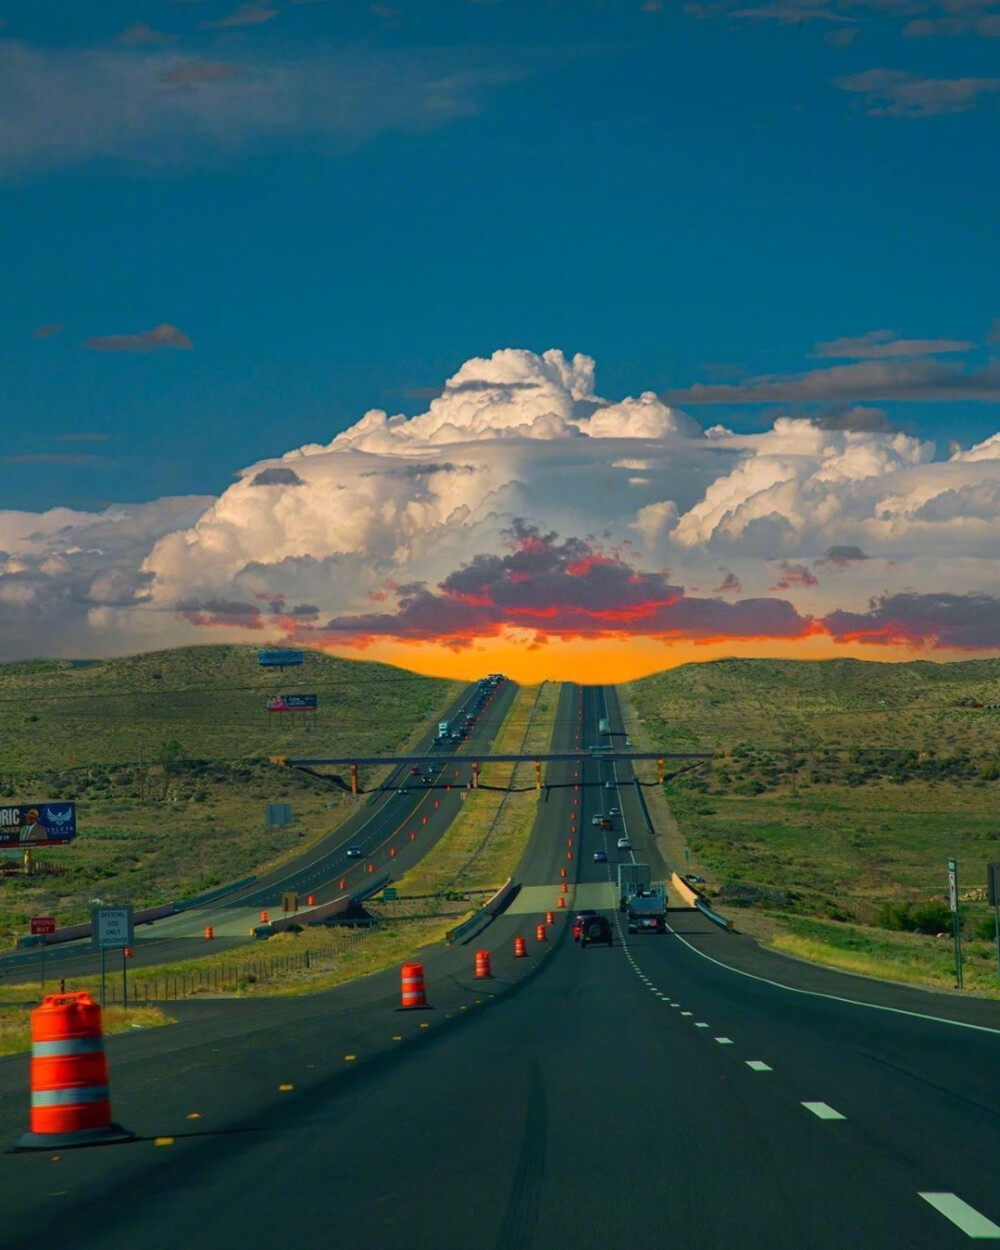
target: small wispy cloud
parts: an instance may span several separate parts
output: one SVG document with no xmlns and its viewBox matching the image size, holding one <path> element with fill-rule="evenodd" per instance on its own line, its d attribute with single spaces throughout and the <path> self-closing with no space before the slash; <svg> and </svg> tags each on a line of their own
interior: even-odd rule
<svg viewBox="0 0 1000 1250">
<path fill-rule="evenodd" d="M 87 339 L 84 345 L 90 349 L 105 352 L 148 352 L 164 349 L 177 349 L 188 350 L 193 347 L 192 340 L 175 326 L 164 323 L 151 330 L 129 335 L 118 334 Z"/>
<path fill-rule="evenodd" d="M 279 9 L 269 7 L 264 3 L 244 3 L 231 13 L 217 20 L 211 21 L 204 21 L 200 24 L 203 29 L 223 29 L 255 26 L 264 24 L 279 16 Z"/>
<path fill-rule="evenodd" d="M 69 465 L 83 466 L 106 462 L 108 458 L 91 453 L 36 453 L 15 455 L 4 457 L 2 463 L 9 465 L 23 465 L 46 464 Z"/>
<path fill-rule="evenodd" d="M 833 23 L 851 22 L 852 19 L 829 8 L 819 8 L 814 5 L 793 0 L 770 0 L 772 2 L 757 6 L 733 11 L 729 16 L 734 18 L 758 20 L 772 20 L 784 25 L 803 25 L 811 21 L 823 21 Z"/>
<path fill-rule="evenodd" d="M 33 332 L 33 337 L 40 339 L 45 339 L 60 334 L 63 328 L 62 323 L 47 323 L 38 326 Z"/>
<path fill-rule="evenodd" d="M 124 29 L 116 38 L 117 43 L 127 47 L 160 45 L 172 41 L 176 36 L 155 29 L 142 22 L 136 22 Z"/>
<path fill-rule="evenodd" d="M 103 442 L 108 440 L 108 434 L 99 432 L 78 432 L 59 435 L 57 441 L 63 442 Z"/>
<path fill-rule="evenodd" d="M 976 107 L 986 98 L 1000 92 L 1000 78 L 931 79 L 909 72 L 884 68 L 879 68 L 833 79 L 834 85 L 842 90 L 865 96 L 865 110 L 869 115 L 916 119 L 966 112 Z"/>
<path fill-rule="evenodd" d="M 196 60 L 188 60 L 161 72 L 158 81 L 168 86 L 192 86 L 200 83 L 221 82 L 234 76 L 237 72 L 236 67 L 228 63 Z"/>
<path fill-rule="evenodd" d="M 883 329 L 871 331 L 859 336 L 848 336 L 817 344 L 812 357 L 867 359 L 906 357 L 968 352 L 977 345 L 971 341 L 942 339 L 906 339 L 898 337 L 897 331 Z"/>
<path fill-rule="evenodd" d="M 1000 38 L 1000 14 L 980 14 L 970 16 L 953 16 L 934 18 L 917 18 L 908 22 L 901 33 L 907 38 L 956 37 L 972 35 L 987 38 Z"/>
</svg>

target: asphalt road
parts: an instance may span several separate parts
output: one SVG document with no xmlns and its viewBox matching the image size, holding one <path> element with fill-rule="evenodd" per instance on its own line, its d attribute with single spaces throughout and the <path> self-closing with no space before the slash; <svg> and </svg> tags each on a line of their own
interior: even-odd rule
<svg viewBox="0 0 1000 1250">
<path fill-rule="evenodd" d="M 263 910 L 273 920 L 281 917 L 282 893 L 288 891 L 299 893 L 305 923 L 309 893 L 319 905 L 386 877 L 398 879 L 436 844 L 458 812 L 472 771 L 469 760 L 477 749 L 487 751 L 507 715 L 517 687 L 506 681 L 482 704 L 467 740 L 454 746 L 436 746 L 432 727 L 416 751 L 432 756 L 436 773 L 433 786 L 410 776 L 409 767 L 401 766 L 342 824 L 307 851 L 260 878 L 253 885 L 212 902 L 136 928 L 131 968 L 182 961 L 247 944 L 251 927 L 261 923 Z M 97 973 L 101 959 L 87 940 L 45 947 L 45 974 L 48 981 Z M 41 976 L 42 948 L 35 947 L 0 957 L 0 975 L 10 982 Z M 461 708 L 472 707 L 475 686 L 471 686 L 448 712 L 451 720 Z M 120 951 L 108 954 L 108 968 L 120 968 Z M 357 846 L 363 853 L 359 859 L 347 856 L 348 848 Z M 210 944 L 203 938 L 206 926 L 213 926 L 214 938 Z"/>
<path fill-rule="evenodd" d="M 1000 1117 L 1000 1008 L 973 1028 L 947 1021 L 965 1010 L 947 996 L 909 991 L 907 1015 L 877 1006 L 849 1001 L 858 979 L 777 959 L 789 989 L 721 965 L 749 959 L 740 944 L 686 911 L 672 913 L 672 934 L 617 935 L 615 947 L 578 949 L 566 933 L 569 909 L 559 909 L 549 942 L 532 940 L 534 914 L 511 909 L 471 946 L 431 952 L 424 958 L 432 1011 L 398 1013 L 398 981 L 393 971 L 309 1000 L 190 1004 L 177 1028 L 109 1040 L 115 1116 L 142 1135 L 134 1145 L 3 1157 L 5 1247 L 220 1247 L 285 1241 L 425 1250 L 548 1250 L 647 1246 L 899 1250 L 940 1250 L 1000 1236 L 1000 1202 L 995 1183 Z M 588 819 L 609 806 L 608 763 L 588 762 L 555 776 L 519 875 L 538 902 L 559 897 L 564 866 L 572 898 L 607 890 L 608 870 L 591 856 L 619 831 L 604 835 Z M 26 1124 L 14 1105 L 28 1065 L 20 1058 L 0 1062 L 0 1130 L 11 1140 Z M 586 723 L 600 711 L 605 695 L 569 688 L 560 709 L 558 735 L 575 738 L 579 697 Z M 616 794 L 638 856 L 650 849 L 627 777 L 620 777 Z M 470 975 L 476 945 L 493 953 L 495 980 L 477 983 Z M 515 961 L 509 951 L 514 932 L 529 935 L 529 958 Z"/>
</svg>

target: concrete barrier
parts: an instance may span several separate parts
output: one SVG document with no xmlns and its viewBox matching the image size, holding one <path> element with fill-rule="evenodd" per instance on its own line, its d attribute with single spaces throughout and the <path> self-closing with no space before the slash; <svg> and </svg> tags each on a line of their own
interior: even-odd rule
<svg viewBox="0 0 1000 1250">
<path fill-rule="evenodd" d="M 459 942 L 466 942 L 475 936 L 506 908 L 520 890 L 520 885 L 513 883 L 511 878 L 477 911 L 468 919 L 446 933 L 446 941 L 449 946 Z"/>
<path fill-rule="evenodd" d="M 18 939 L 17 944 L 19 948 L 53 945 L 68 941 L 90 937 L 92 927 L 89 921 L 75 925 L 59 928 L 53 934 L 31 936 Z M 173 902 L 133 913 L 133 924 L 138 925 L 155 921 L 174 914 L 176 907 Z"/>
<path fill-rule="evenodd" d="M 699 898 L 695 901 L 697 909 L 711 921 L 720 927 L 731 933 L 735 931 L 733 922 L 716 912 L 704 899 Z"/>
<path fill-rule="evenodd" d="M 674 871 L 671 876 L 671 883 L 675 890 L 686 903 L 691 907 L 696 907 L 698 903 L 699 897 L 698 892 L 694 890 Z"/>
</svg>

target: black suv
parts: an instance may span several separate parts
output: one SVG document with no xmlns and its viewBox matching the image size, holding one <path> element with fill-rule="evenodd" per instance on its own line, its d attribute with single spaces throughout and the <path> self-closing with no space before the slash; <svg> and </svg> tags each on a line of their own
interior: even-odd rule
<svg viewBox="0 0 1000 1250">
<path fill-rule="evenodd" d="M 581 949 L 591 944 L 605 944 L 609 946 L 613 946 L 613 937 L 611 925 L 607 918 L 599 914 L 586 916 L 583 920 L 580 942 Z"/>
</svg>

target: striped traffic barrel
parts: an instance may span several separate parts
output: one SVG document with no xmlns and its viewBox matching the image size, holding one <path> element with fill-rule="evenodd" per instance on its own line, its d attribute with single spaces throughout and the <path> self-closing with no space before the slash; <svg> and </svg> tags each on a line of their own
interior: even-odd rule
<svg viewBox="0 0 1000 1250">
<path fill-rule="evenodd" d="M 413 1009 L 427 1006 L 423 965 L 419 963 L 407 963 L 401 967 L 401 1009 Z"/>
<path fill-rule="evenodd" d="M 31 1016 L 32 1056 L 30 1070 L 31 1096 L 30 1130 L 17 1141 L 15 1149 L 61 1148 L 131 1139 L 135 1135 L 112 1122 L 106 1057 L 104 1051 L 101 1007 L 85 992 L 47 996 Z"/>
</svg>

